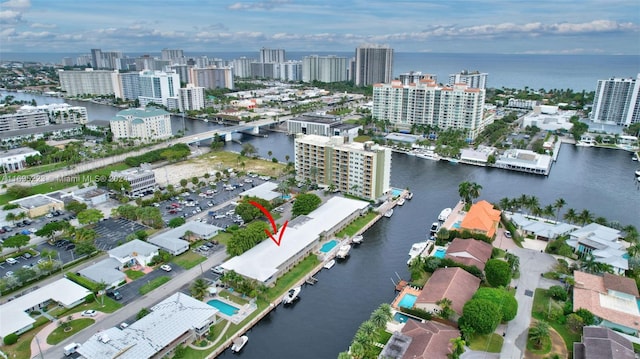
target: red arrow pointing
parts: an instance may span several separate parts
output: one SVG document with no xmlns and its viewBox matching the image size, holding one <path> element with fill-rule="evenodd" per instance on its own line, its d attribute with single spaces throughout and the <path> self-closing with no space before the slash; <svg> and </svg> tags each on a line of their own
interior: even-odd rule
<svg viewBox="0 0 640 359">
<path fill-rule="evenodd" d="M 289 221 L 286 221 L 281 229 L 280 233 L 277 240 L 274 236 L 278 231 L 277 226 L 272 216 L 268 210 L 258 203 L 254 201 L 249 201 L 249 203 L 257 208 L 262 211 L 264 215 L 268 218 L 272 226 L 273 230 L 273 234 L 267 229 L 264 230 L 274 243 L 278 246 L 280 246 L 283 234 Z"/>
</svg>

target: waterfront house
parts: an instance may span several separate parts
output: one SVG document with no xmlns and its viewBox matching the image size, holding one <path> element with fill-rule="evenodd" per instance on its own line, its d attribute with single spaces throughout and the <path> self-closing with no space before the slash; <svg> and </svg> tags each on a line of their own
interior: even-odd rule
<svg viewBox="0 0 640 359">
<path fill-rule="evenodd" d="M 583 328 L 582 342 L 573 342 L 573 359 L 598 359 L 602 358 L 623 359 L 635 359 L 634 349 L 632 342 L 628 339 L 608 328 L 593 326 L 587 326 Z"/>
<path fill-rule="evenodd" d="M 217 309 L 180 292 L 178 292 L 152 307 L 150 313 L 127 327 L 123 328 L 112 327 L 94 334 L 76 350 L 85 358 L 100 359 L 134 359 L 163 358 L 168 356 L 177 345 L 191 341 L 206 334 L 211 326 L 216 322 Z"/>
<path fill-rule="evenodd" d="M 492 250 L 493 249 L 492 245 L 483 241 L 472 239 L 467 239 L 455 238 L 447 248 L 445 259 L 448 258 L 462 264 L 469 266 L 475 266 L 483 271 L 487 260 L 491 258 Z"/>
<path fill-rule="evenodd" d="M 414 307 L 434 313 L 441 310 L 437 302 L 445 298 L 451 300 L 451 308 L 456 314 L 453 316 L 457 318 L 462 315 L 462 310 L 465 303 L 472 298 L 479 287 L 480 283 L 480 279 L 461 268 L 457 267 L 440 268 L 435 271 L 425 285 L 416 300 Z"/>
<path fill-rule="evenodd" d="M 152 260 L 154 256 L 158 255 L 159 248 L 152 244 L 134 238 L 134 240 L 130 241 L 108 251 L 109 256 L 118 260 L 123 267 L 129 267 L 139 265 L 143 267 L 147 266 Z"/>
<path fill-rule="evenodd" d="M 427 321 L 423 323 L 413 320 L 408 320 L 404 325 L 401 332 L 395 332 L 385 346 L 379 356 L 379 358 L 401 358 L 424 359 L 447 359 L 451 351 L 451 340 L 460 336 L 459 330 L 441 323 L 433 321 Z"/>
<path fill-rule="evenodd" d="M 492 204 L 484 200 L 482 200 L 474 204 L 473 204 L 465 216 L 460 225 L 460 230 L 468 230 L 475 233 L 483 234 L 491 238 L 493 238 L 497 230 L 500 219 L 501 211 L 494 209 Z"/>
<path fill-rule="evenodd" d="M 522 234 L 527 237 L 533 237 L 533 239 L 549 241 L 568 234 L 580 228 L 580 227 L 562 222 L 555 222 L 536 217 L 526 215 L 519 213 L 515 213 L 507 216 Z"/>
<path fill-rule="evenodd" d="M 594 316 L 600 320 L 600 326 L 606 327 L 632 335 L 637 335 L 640 330 L 640 313 L 637 302 L 639 294 L 635 281 L 632 279 L 607 273 L 601 276 L 575 271 L 574 275 L 575 283 L 573 291 L 573 310 L 583 308 L 589 310 Z"/>
<path fill-rule="evenodd" d="M 552 163 L 552 158 L 550 155 L 540 154 L 533 151 L 520 149 L 507 149 L 496 160 L 494 167 L 529 173 L 544 175 L 548 175 L 550 171 Z"/>
<path fill-rule="evenodd" d="M 621 240 L 621 231 L 595 223 L 592 223 L 570 233 L 570 237 L 566 243 L 570 246 L 582 257 L 592 255 L 595 261 L 601 263 L 611 265 L 617 274 L 622 275 L 628 268 L 628 262 L 626 249 Z"/>
</svg>

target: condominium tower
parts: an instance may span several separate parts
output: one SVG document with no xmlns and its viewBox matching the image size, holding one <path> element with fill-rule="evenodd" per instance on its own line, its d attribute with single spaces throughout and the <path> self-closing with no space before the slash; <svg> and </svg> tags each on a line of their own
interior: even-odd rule
<svg viewBox="0 0 640 359">
<path fill-rule="evenodd" d="M 180 107 L 179 108 L 181 112 L 193 110 L 199 110 L 205 107 L 204 94 L 204 87 L 198 87 L 191 84 L 187 84 L 185 88 L 179 88 Z"/>
<path fill-rule="evenodd" d="M 618 125 L 628 126 L 634 123 L 640 122 L 640 74 L 635 78 L 611 78 L 607 80 L 599 80 L 595 94 L 593 109 L 591 113 L 591 117 L 593 121 L 600 122 L 614 123 Z"/>
<path fill-rule="evenodd" d="M 391 158 L 391 150 L 370 142 L 360 143 L 354 142 L 345 144 L 345 138 L 341 136 L 328 137 L 316 135 L 307 135 L 297 134 L 295 141 L 294 153 L 296 176 L 296 181 L 309 181 L 325 188 L 332 187 L 339 191 L 362 198 L 375 200 L 379 198 L 390 190 Z"/>
<path fill-rule="evenodd" d="M 140 139 L 144 141 L 167 138 L 172 137 L 172 130 L 171 126 L 170 113 L 161 109 L 155 108 L 147 108 L 145 109 L 135 108 L 121 111 L 117 113 L 115 117 L 110 120 L 110 126 L 114 139 L 127 138 L 131 138 Z"/>
<path fill-rule="evenodd" d="M 425 125 L 436 126 L 442 129 L 453 128 L 463 130 L 469 139 L 473 139 L 490 123 L 483 116 L 483 108 L 485 100 L 485 89 L 470 88 L 465 84 L 459 84 L 452 87 L 440 87 L 432 80 L 423 80 L 416 84 L 403 85 L 400 81 L 393 81 L 389 84 L 376 84 L 373 88 L 373 104 L 372 117 L 377 120 L 387 120 L 399 128 L 409 129 L 414 125 Z"/>
<path fill-rule="evenodd" d="M 303 58 L 302 63 L 302 81 L 307 82 L 318 81 L 327 83 L 336 82 L 347 81 L 347 68 L 348 62 L 346 57 L 328 56 L 323 56 L 311 55 Z"/>
<path fill-rule="evenodd" d="M 357 48 L 355 56 L 356 60 L 355 67 L 355 86 L 366 86 L 378 83 L 389 83 L 393 78 L 392 72 L 393 68 L 393 49 L 383 46 L 363 46 Z"/>
<path fill-rule="evenodd" d="M 286 61 L 285 56 L 285 49 L 278 49 L 260 48 L 259 62 L 266 63 L 271 63 L 269 62 L 278 63 Z"/>
<path fill-rule="evenodd" d="M 75 96 L 88 94 L 93 95 L 110 95 L 114 94 L 114 90 L 112 82 L 112 75 L 113 71 L 99 70 L 95 70 L 88 68 L 83 71 L 72 71 L 58 70 L 61 88 L 68 96 Z"/>
<path fill-rule="evenodd" d="M 144 107 L 150 103 L 160 104 L 167 107 L 169 109 L 178 109 L 178 94 L 180 86 L 180 82 L 179 75 L 175 73 L 168 73 L 157 71 L 146 70 L 141 72 L 140 73 L 140 88 L 141 94 L 139 97 L 140 105 Z"/>
<path fill-rule="evenodd" d="M 486 89 L 486 85 L 488 74 L 477 71 L 470 72 L 466 70 L 456 74 L 450 74 L 448 83 L 452 86 L 455 84 L 463 83 L 468 85 L 468 87 L 473 88 Z"/>
</svg>

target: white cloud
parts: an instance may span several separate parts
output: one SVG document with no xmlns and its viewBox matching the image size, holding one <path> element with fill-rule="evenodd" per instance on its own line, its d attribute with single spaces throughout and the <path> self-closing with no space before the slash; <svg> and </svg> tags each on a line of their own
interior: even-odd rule
<svg viewBox="0 0 640 359">
<path fill-rule="evenodd" d="M 57 28 L 57 25 L 55 24 L 34 23 L 33 23 L 29 25 L 31 26 L 29 27 L 34 28 L 46 28 L 50 29 Z"/>
<path fill-rule="evenodd" d="M 18 11 L 10 10 L 1 10 L 0 13 L 0 21 L 4 22 L 5 23 L 14 23 L 21 22 L 22 20 L 22 13 Z"/>
<path fill-rule="evenodd" d="M 31 6 L 31 1 L 29 0 L 9 0 L 4 2 L 0 5 L 0 6 L 4 7 L 13 8 L 27 8 Z"/>
<path fill-rule="evenodd" d="M 270 10 L 274 8 L 291 2 L 288 0 L 268 0 L 266 1 L 261 1 L 248 3 L 246 2 L 238 2 L 228 6 L 227 7 L 228 10 L 242 11 L 249 10 L 247 11 L 256 10 Z"/>
</svg>

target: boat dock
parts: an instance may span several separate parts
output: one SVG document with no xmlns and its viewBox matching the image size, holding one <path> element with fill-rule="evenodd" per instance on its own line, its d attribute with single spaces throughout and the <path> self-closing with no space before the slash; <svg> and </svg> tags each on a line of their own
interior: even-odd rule
<svg viewBox="0 0 640 359">
<path fill-rule="evenodd" d="M 308 278 L 305 282 L 306 284 L 313 285 L 318 281 L 318 279 L 312 276 Z"/>
</svg>

